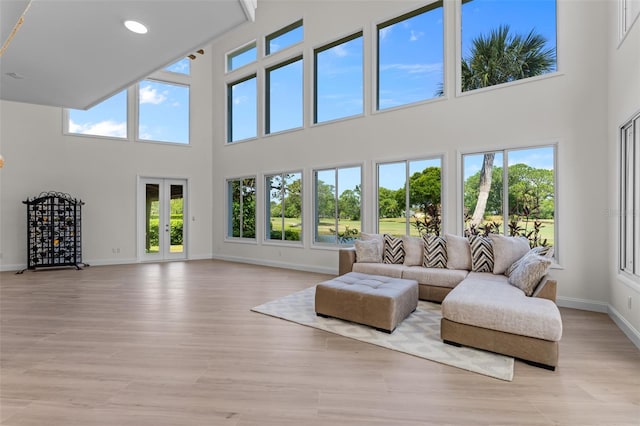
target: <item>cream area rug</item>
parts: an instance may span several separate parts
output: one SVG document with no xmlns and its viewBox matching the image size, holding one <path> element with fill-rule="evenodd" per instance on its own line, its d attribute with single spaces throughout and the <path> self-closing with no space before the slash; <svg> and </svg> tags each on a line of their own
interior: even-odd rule
<svg viewBox="0 0 640 426">
<path fill-rule="evenodd" d="M 412 355 L 506 381 L 512 381 L 514 362 L 513 358 L 470 348 L 453 346 L 443 343 L 440 337 L 440 305 L 420 300 L 417 309 L 398 325 L 392 335 L 367 326 L 337 319 L 320 317 L 315 314 L 315 286 L 252 308 L 252 311 L 268 315 L 354 339 Z"/>
</svg>

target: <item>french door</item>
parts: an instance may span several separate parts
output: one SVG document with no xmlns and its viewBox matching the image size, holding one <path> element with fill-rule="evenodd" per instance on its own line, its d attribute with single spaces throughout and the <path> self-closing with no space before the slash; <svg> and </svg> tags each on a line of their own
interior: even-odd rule
<svg viewBox="0 0 640 426">
<path fill-rule="evenodd" d="M 182 179 L 144 178 L 140 178 L 138 192 L 138 236 L 139 258 L 143 261 L 155 261 L 185 259 L 187 243 L 187 181 Z"/>
</svg>

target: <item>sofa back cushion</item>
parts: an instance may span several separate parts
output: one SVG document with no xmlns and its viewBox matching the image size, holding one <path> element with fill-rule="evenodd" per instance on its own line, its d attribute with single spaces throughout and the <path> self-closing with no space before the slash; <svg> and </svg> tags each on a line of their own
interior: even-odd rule
<svg viewBox="0 0 640 426">
<path fill-rule="evenodd" d="M 384 234 L 384 246 L 383 263 L 390 264 L 403 264 L 405 255 L 402 238 L 395 237 L 388 234 Z"/>
<path fill-rule="evenodd" d="M 428 234 L 424 234 L 422 238 L 423 238 L 424 249 L 423 254 L 423 261 L 422 266 L 426 268 L 447 268 L 447 247 L 445 238 L 446 237 Z"/>
<path fill-rule="evenodd" d="M 462 237 L 451 234 L 446 234 L 445 236 L 447 248 L 447 269 L 458 269 L 471 270 L 472 268 L 471 255 L 469 239 L 465 237 Z"/>
<path fill-rule="evenodd" d="M 419 237 L 407 236 L 403 236 L 402 238 L 405 255 L 404 260 L 404 265 L 409 266 L 418 266 L 422 265 L 423 259 L 423 254 L 424 250 L 423 239 Z"/>
<path fill-rule="evenodd" d="M 492 243 L 494 256 L 494 261 L 493 274 L 504 274 L 507 269 L 516 261 L 526 254 L 530 249 L 529 242 L 526 237 L 509 237 L 497 234 L 490 234 L 489 237 Z"/>
<path fill-rule="evenodd" d="M 477 235 L 469 237 L 471 254 L 472 268 L 472 272 L 493 272 L 494 266 L 494 257 L 491 239 Z"/>
</svg>

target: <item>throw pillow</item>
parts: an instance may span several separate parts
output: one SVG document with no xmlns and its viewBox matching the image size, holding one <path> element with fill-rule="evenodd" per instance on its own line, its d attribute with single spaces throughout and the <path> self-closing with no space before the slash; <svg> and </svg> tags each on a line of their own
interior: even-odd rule
<svg viewBox="0 0 640 426">
<path fill-rule="evenodd" d="M 404 258 L 405 254 L 403 246 L 403 242 L 401 238 L 394 237 L 388 234 L 384 234 L 384 248 L 383 263 L 390 264 L 401 264 L 404 262 Z"/>
<path fill-rule="evenodd" d="M 354 244 L 356 251 L 356 263 L 380 263 L 380 257 L 381 259 L 378 243 L 372 240 L 370 241 L 355 240 Z"/>
<path fill-rule="evenodd" d="M 508 279 L 509 283 L 522 290 L 526 296 L 531 296 L 542 277 L 546 275 L 552 259 L 538 255 L 533 255 L 525 257 L 510 275 Z"/>
<path fill-rule="evenodd" d="M 447 247 L 445 237 L 425 234 L 423 236 L 424 245 L 423 266 L 429 268 L 447 268 Z"/>
<path fill-rule="evenodd" d="M 403 236 L 402 238 L 405 255 L 404 260 L 404 265 L 409 266 L 422 266 L 423 250 L 423 242 L 422 238 L 418 237 L 407 236 Z"/>
<path fill-rule="evenodd" d="M 505 271 L 504 275 L 509 277 L 511 274 L 520 264 L 527 256 L 538 255 L 552 259 L 553 258 L 554 250 L 553 246 L 549 246 L 547 247 L 536 247 L 532 249 L 526 254 L 521 258 L 516 261 Z"/>
<path fill-rule="evenodd" d="M 378 234 L 360 233 L 360 239 L 363 241 L 375 241 L 378 245 L 379 260 L 375 263 L 382 263 L 383 261 L 384 243 L 384 239 L 382 234 Z"/>
<path fill-rule="evenodd" d="M 450 234 L 446 234 L 445 236 L 447 248 L 447 269 L 471 270 L 472 266 L 471 261 L 471 255 L 469 239 L 465 237 L 462 237 Z"/>
<path fill-rule="evenodd" d="M 489 237 L 492 243 L 494 256 L 494 263 L 493 274 L 504 274 L 508 267 L 527 253 L 530 249 L 528 238 L 522 237 L 509 237 L 497 234 L 490 234 Z"/>
<path fill-rule="evenodd" d="M 472 271 L 477 272 L 493 272 L 494 266 L 494 257 L 491 240 L 482 236 L 469 236 L 471 255 L 472 267 Z"/>
</svg>

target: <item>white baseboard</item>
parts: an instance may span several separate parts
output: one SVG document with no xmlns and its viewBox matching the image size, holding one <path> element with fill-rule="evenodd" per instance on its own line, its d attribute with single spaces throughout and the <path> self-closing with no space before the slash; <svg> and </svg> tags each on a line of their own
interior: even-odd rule
<svg viewBox="0 0 640 426">
<path fill-rule="evenodd" d="M 556 302 L 559 307 L 562 307 L 590 311 L 602 313 L 608 313 L 608 309 L 609 305 L 604 302 L 589 300 L 558 296 Z"/>
<path fill-rule="evenodd" d="M 0 272 L 17 271 L 15 272 L 20 271 L 27 268 L 27 264 L 3 264 L 1 265 L 0 266 Z"/>
<path fill-rule="evenodd" d="M 234 262 L 243 263 L 280 268 L 296 270 L 302 271 L 335 275 L 338 273 L 337 268 L 331 267 L 320 267 L 316 265 L 304 265 L 273 261 L 253 259 L 249 259 L 242 257 L 219 255 L 213 255 L 213 259 L 229 261 Z"/>
<path fill-rule="evenodd" d="M 621 330 L 638 349 L 640 349 L 640 332 L 634 328 L 632 324 L 627 321 L 613 306 L 609 305 L 608 308 L 608 312 L 607 312 L 609 316 Z"/>
</svg>

